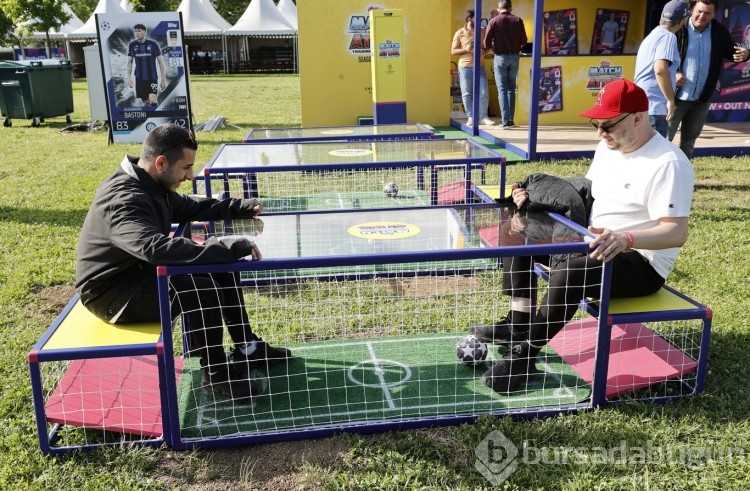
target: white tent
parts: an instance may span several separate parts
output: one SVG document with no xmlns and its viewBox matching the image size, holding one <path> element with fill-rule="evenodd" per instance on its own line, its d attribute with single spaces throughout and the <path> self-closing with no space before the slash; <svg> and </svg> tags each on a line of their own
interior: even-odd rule
<svg viewBox="0 0 750 491">
<path fill-rule="evenodd" d="M 285 17 L 271 0 L 252 0 L 243 14 L 239 19 L 236 24 L 226 30 L 226 35 L 253 36 L 272 36 L 291 37 L 296 35 L 297 29 L 291 25 Z"/>
<path fill-rule="evenodd" d="M 275 71 L 288 69 L 291 65 L 292 70 L 296 72 L 296 56 L 297 30 L 279 10 L 272 0 L 252 0 L 243 14 L 234 25 L 224 32 L 228 42 L 230 36 L 240 37 L 238 42 L 232 43 L 231 62 L 237 71 Z M 251 39 L 262 39 L 253 43 L 256 47 L 251 50 Z M 289 47 L 290 40 L 295 47 Z"/>
<path fill-rule="evenodd" d="M 121 0 L 120 5 L 125 11 L 129 13 L 133 11 L 133 4 L 128 0 Z"/>
<path fill-rule="evenodd" d="M 277 7 L 278 9 L 294 29 L 298 29 L 297 10 L 296 6 L 292 0 L 279 0 Z"/>
<path fill-rule="evenodd" d="M 96 18 L 96 14 L 109 13 L 126 13 L 126 12 L 117 0 L 100 0 L 89 19 L 78 29 L 68 34 L 68 38 L 73 39 L 89 39 L 97 37 Z"/>
<path fill-rule="evenodd" d="M 182 14 L 183 28 L 185 39 L 198 38 L 221 38 L 220 47 L 222 53 L 226 53 L 226 40 L 223 33 L 227 29 L 232 25 L 222 17 L 215 9 L 209 0 L 182 0 L 177 10 Z M 223 61 L 224 65 L 223 70 L 227 72 L 227 60 L 225 55 Z M 207 51 L 206 43 L 201 43 L 203 51 Z"/>
<path fill-rule="evenodd" d="M 182 0 L 177 11 L 182 13 L 183 27 L 184 37 L 215 36 L 222 35 L 223 31 L 231 27 L 231 24 L 221 17 L 211 4 L 209 0 Z"/>
</svg>

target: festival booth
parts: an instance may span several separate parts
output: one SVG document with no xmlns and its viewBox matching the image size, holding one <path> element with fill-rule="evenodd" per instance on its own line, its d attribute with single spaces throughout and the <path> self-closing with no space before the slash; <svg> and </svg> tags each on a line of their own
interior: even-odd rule
<svg viewBox="0 0 750 491">
<path fill-rule="evenodd" d="M 300 74 L 302 126 L 351 125 L 373 117 L 373 97 L 369 13 L 370 8 L 402 10 L 404 21 L 402 51 L 405 62 L 406 122 L 430 124 L 437 127 L 450 125 L 486 139 L 528 160 L 592 156 L 597 140 L 596 135 L 579 113 L 592 105 L 600 88 L 606 83 L 621 78 L 633 79 L 636 53 L 642 39 L 657 23 L 665 0 L 641 0 L 610 8 L 599 0 L 542 0 L 514 3 L 513 12 L 524 20 L 529 44 L 521 59 L 514 121 L 518 126 L 507 130 L 493 127 L 468 128 L 455 109 L 460 108 L 460 92 L 455 100 L 458 82 L 450 45 L 453 33 L 463 25 L 467 9 L 480 12 L 480 25 L 485 25 L 497 3 L 489 0 L 441 0 L 437 2 L 394 0 L 375 6 L 363 0 L 334 0 L 326 3 L 303 2 L 299 4 Z M 726 63 L 721 81 L 722 88 L 713 99 L 712 110 L 694 155 L 737 155 L 747 152 L 750 129 L 750 104 L 748 100 L 750 63 Z M 743 36 L 750 21 L 750 5 L 738 0 L 728 0 L 716 18 L 729 27 L 737 43 L 749 43 Z M 490 92 L 490 117 L 499 117 L 499 111 L 493 69 L 493 53 L 484 57 Z"/>
<path fill-rule="evenodd" d="M 229 48 L 228 57 L 229 73 L 258 72 L 297 72 L 297 29 L 279 9 L 272 0 L 252 0 L 243 14 L 236 23 L 225 31 Z"/>
<path fill-rule="evenodd" d="M 483 137 L 529 160 L 587 157 L 592 155 L 597 139 L 591 129 L 578 114 L 591 107 L 601 86 L 621 78 L 633 79 L 637 52 L 642 39 L 658 24 L 661 11 L 667 0 L 646 0 L 610 8 L 597 0 L 574 2 L 567 0 L 538 0 L 533 4 L 517 2 L 512 11 L 524 20 L 529 41 L 528 53 L 521 57 L 514 120 L 519 127 L 510 129 L 470 128 L 464 127 L 465 120 L 453 119 L 451 124 Z M 695 155 L 738 155 L 750 152 L 750 141 L 746 136 L 750 131 L 750 103 L 747 96 L 750 91 L 750 63 L 725 63 L 720 85 L 713 99 L 707 125 L 696 147 Z M 716 15 L 717 20 L 727 26 L 736 42 L 747 44 L 742 26 L 750 24 L 750 5 L 740 1 L 729 1 Z M 493 53 L 487 53 L 484 59 L 490 90 L 490 114 L 499 115 L 493 68 Z M 474 6 L 481 13 L 482 25 L 486 24 L 496 3 L 478 0 Z M 454 24 L 462 25 L 465 8 L 454 9 Z"/>
<path fill-rule="evenodd" d="M 232 26 L 214 8 L 210 1 L 198 0 L 182 0 L 176 11 L 182 14 L 184 33 L 188 50 L 191 73 L 213 73 L 217 71 L 227 72 L 226 39 L 223 32 Z"/>
</svg>

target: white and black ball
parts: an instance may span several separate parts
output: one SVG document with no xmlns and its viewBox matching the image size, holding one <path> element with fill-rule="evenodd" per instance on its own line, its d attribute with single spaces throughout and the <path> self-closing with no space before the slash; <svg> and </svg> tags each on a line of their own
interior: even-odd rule
<svg viewBox="0 0 750 491">
<path fill-rule="evenodd" d="M 394 197 L 398 195 L 399 189 L 398 185 L 395 183 L 388 183 L 383 186 L 383 190 L 384 194 L 388 197 Z"/>
<path fill-rule="evenodd" d="M 456 346 L 456 353 L 459 360 L 468 366 L 473 367 L 483 362 L 487 358 L 488 352 L 488 348 L 485 342 L 473 335 L 467 335 L 459 340 Z"/>
</svg>

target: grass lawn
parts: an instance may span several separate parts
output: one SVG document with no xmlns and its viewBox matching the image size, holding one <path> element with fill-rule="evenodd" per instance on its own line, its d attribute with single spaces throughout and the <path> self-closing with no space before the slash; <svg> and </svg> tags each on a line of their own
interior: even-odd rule
<svg viewBox="0 0 750 491">
<path fill-rule="evenodd" d="M 71 295 L 78 233 L 97 184 L 113 171 L 125 152 L 137 153 L 140 145 L 109 145 L 104 131 L 62 133 L 64 118 L 51 118 L 35 129 L 28 121 L 14 120 L 12 128 L 0 128 L 0 216 L 7 232 L 0 237 L 1 264 L 0 269 L 0 338 L 3 342 L 0 358 L 2 438 L 0 442 L 0 490 L 35 489 L 128 490 L 135 489 L 232 490 L 251 489 L 287 490 L 300 489 L 489 489 L 491 485 L 475 468 L 477 445 L 494 430 L 500 430 L 519 450 L 518 467 L 499 488 L 503 489 L 608 490 L 747 489 L 750 472 L 750 385 L 745 383 L 745 368 L 750 366 L 750 350 L 745 349 L 750 330 L 750 276 L 746 261 L 750 247 L 750 158 L 695 158 L 696 181 L 690 238 L 668 283 L 714 309 L 713 330 L 705 394 L 660 406 L 632 402 L 593 412 L 526 421 L 485 417 L 470 425 L 367 435 L 345 435 L 322 439 L 193 452 L 174 452 L 167 449 L 119 448 L 52 458 L 41 456 L 36 438 L 26 355 Z M 209 158 L 221 142 L 239 142 L 251 127 L 300 125 L 298 77 L 284 76 L 195 76 L 191 86 L 195 122 L 203 122 L 213 115 L 228 117 L 228 127 L 198 134 L 200 164 Z M 509 167 L 508 178 L 515 181 L 535 171 L 567 176 L 585 173 L 587 160 L 514 164 Z M 86 122 L 89 114 L 86 80 L 74 81 L 75 122 Z M 642 458 L 628 458 L 637 447 L 649 452 Z"/>
</svg>

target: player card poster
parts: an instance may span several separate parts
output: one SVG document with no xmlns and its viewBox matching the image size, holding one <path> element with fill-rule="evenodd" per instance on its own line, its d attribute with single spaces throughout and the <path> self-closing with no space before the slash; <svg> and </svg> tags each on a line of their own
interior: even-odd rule
<svg viewBox="0 0 750 491">
<path fill-rule="evenodd" d="M 111 142 L 120 143 L 142 143 L 152 129 L 161 124 L 172 123 L 191 129 L 189 93 L 186 77 L 182 18 L 180 12 L 148 12 L 138 13 L 96 14 L 97 29 L 107 100 Z"/>
<path fill-rule="evenodd" d="M 596 16 L 594 26 L 590 54 L 611 55 L 617 55 L 622 54 L 629 16 L 631 12 L 623 10 L 616 10 L 599 8 L 596 12 Z"/>
<path fill-rule="evenodd" d="M 725 60 L 717 88 L 718 94 L 714 94 L 711 100 L 709 116 L 708 122 L 727 122 L 750 121 L 750 62 L 737 63 Z M 750 5 L 744 0 L 725 0 L 716 14 L 716 20 L 721 23 L 728 29 L 735 44 L 750 48 Z"/>
<path fill-rule="evenodd" d="M 561 66 L 541 67 L 542 73 L 539 84 L 538 113 L 544 113 L 553 112 L 562 110 L 562 70 Z"/>
<path fill-rule="evenodd" d="M 544 46 L 546 55 L 578 55 L 576 9 L 562 9 L 564 10 L 545 11 L 543 15 L 544 19 Z"/>
</svg>

